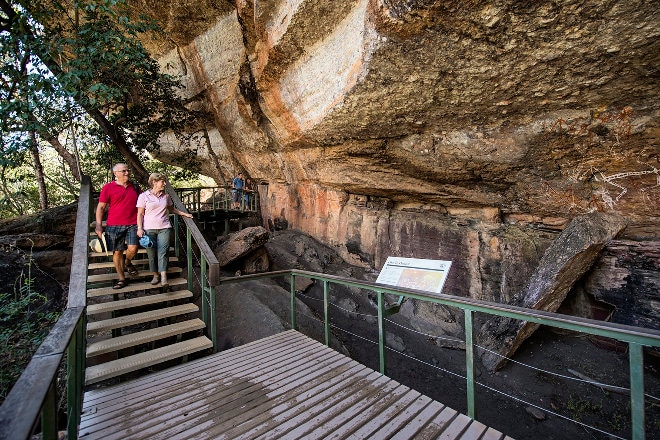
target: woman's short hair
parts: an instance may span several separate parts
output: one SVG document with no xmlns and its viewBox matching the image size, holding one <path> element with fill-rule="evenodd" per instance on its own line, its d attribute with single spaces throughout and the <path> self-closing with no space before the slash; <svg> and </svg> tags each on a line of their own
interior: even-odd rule
<svg viewBox="0 0 660 440">
<path fill-rule="evenodd" d="M 156 173 L 158 172 L 150 174 L 148 181 L 149 186 L 153 186 L 153 183 L 157 181 L 165 181 L 166 179 L 165 175 L 161 173 Z"/>
</svg>

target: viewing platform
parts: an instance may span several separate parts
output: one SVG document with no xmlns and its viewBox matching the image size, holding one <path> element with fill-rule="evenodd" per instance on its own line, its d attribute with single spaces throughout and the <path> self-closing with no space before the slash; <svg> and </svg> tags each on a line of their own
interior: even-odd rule
<svg viewBox="0 0 660 440">
<path fill-rule="evenodd" d="M 294 330 L 290 330 L 279 334 L 114 386 L 85 392 L 79 434 L 80 439 L 237 439 L 260 438 L 281 439 L 310 438 L 398 439 L 423 438 L 500 440 L 509 437 L 358 363 Z"/>
</svg>

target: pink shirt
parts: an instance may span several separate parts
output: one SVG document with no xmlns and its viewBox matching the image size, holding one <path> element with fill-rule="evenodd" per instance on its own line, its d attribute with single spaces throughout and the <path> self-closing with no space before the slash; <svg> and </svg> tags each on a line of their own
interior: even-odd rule
<svg viewBox="0 0 660 440">
<path fill-rule="evenodd" d="M 144 229 L 164 229 L 172 227 L 169 218 L 169 211 L 168 207 L 174 205 L 168 194 L 162 192 L 159 197 L 155 195 L 150 191 L 145 191 L 138 196 L 136 207 L 145 209 L 144 219 L 142 227 Z"/>
<path fill-rule="evenodd" d="M 127 226 L 136 224 L 137 214 L 136 201 L 138 198 L 138 192 L 130 181 L 126 187 L 118 184 L 115 180 L 103 186 L 99 198 L 99 202 L 108 204 L 107 226 Z"/>
</svg>

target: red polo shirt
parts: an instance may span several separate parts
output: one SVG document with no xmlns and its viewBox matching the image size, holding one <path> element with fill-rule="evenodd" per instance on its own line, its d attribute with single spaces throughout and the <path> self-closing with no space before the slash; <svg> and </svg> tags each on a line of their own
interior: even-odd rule
<svg viewBox="0 0 660 440">
<path fill-rule="evenodd" d="M 127 187 L 125 187 L 113 181 L 103 186 L 99 198 L 99 202 L 108 203 L 107 226 L 133 225 L 137 225 L 137 209 L 136 205 L 138 194 L 133 184 L 129 181 Z"/>
</svg>

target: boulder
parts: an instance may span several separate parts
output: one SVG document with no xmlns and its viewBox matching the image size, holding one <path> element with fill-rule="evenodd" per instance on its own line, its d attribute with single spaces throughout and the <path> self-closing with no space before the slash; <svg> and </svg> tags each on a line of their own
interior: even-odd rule
<svg viewBox="0 0 660 440">
<path fill-rule="evenodd" d="M 270 270 L 270 262 L 267 251 L 263 248 L 259 248 L 253 253 L 247 256 L 243 263 L 242 274 L 252 274 L 257 273 L 266 272 Z"/>
<path fill-rule="evenodd" d="M 557 310 L 574 284 L 588 271 L 603 249 L 626 225 L 624 218 L 618 215 L 597 212 L 575 218 L 545 252 L 525 289 L 513 298 L 512 304 L 517 306 L 553 312 Z M 509 318 L 493 318 L 485 323 L 479 331 L 478 342 L 493 352 L 484 351 L 481 359 L 485 366 L 491 370 L 499 368 L 505 361 L 505 357 L 510 357 L 528 336 L 529 337 L 539 325 Z"/>
<path fill-rule="evenodd" d="M 250 254 L 265 244 L 269 236 L 269 232 L 263 227 L 258 226 L 247 228 L 223 238 L 215 247 L 214 252 L 218 259 L 220 266 L 224 267 Z"/>
<path fill-rule="evenodd" d="M 77 213 L 77 203 L 51 208 L 37 213 L 33 215 L 27 215 L 0 220 L 0 235 L 39 234 L 52 234 L 70 237 L 72 243 L 75 230 L 75 221 Z"/>
<path fill-rule="evenodd" d="M 15 247 L 29 251 L 38 251 L 56 248 L 62 248 L 66 249 L 70 247 L 72 243 L 72 237 L 56 234 L 32 233 L 20 233 L 22 234 L 0 236 L 0 246 L 6 246 Z"/>
</svg>

